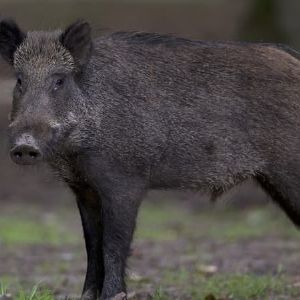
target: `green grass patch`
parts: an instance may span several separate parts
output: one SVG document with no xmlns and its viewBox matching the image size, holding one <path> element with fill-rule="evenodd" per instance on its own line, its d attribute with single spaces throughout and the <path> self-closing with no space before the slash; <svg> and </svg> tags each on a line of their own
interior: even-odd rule
<svg viewBox="0 0 300 300">
<path fill-rule="evenodd" d="M 226 299 L 245 300 L 268 299 L 272 295 L 285 295 L 298 296 L 300 291 L 289 287 L 286 279 L 282 275 L 274 276 L 260 276 L 252 274 L 217 274 L 210 277 L 206 277 L 193 273 L 191 273 L 185 270 L 181 270 L 177 272 L 173 272 L 169 271 L 165 273 L 162 282 L 163 285 L 177 286 L 177 288 L 184 290 L 187 297 L 191 297 L 191 299 L 215 299 Z"/>
<path fill-rule="evenodd" d="M 50 223 L 46 223 L 40 220 L 33 220 L 26 218 L 21 218 L 1 216 L 0 221 L 0 243 L 11 245 L 18 244 L 41 244 L 50 245 L 69 244 L 77 242 L 78 238 L 71 232 L 61 223 L 56 220 Z"/>
<path fill-rule="evenodd" d="M 27 290 L 18 285 L 18 292 L 12 295 L 10 293 L 10 285 L 4 280 L 0 282 L 0 296 L 11 295 L 13 300 L 53 300 L 55 299 L 54 295 L 49 289 L 41 287 L 40 286 L 39 284 L 34 285 L 31 290 Z"/>
<path fill-rule="evenodd" d="M 39 289 L 39 285 L 35 285 L 32 289 L 31 291 L 26 291 L 20 290 L 17 294 L 15 299 L 20 300 L 54 300 L 54 296 L 52 292 L 50 290 L 46 289 Z"/>
<path fill-rule="evenodd" d="M 152 300 L 166 300 L 170 299 L 165 291 L 162 291 L 164 290 L 160 287 L 157 289 L 156 290 L 153 295 Z"/>
<path fill-rule="evenodd" d="M 0 281 L 0 296 L 2 296 L 8 293 L 8 289 L 9 285 L 7 281 L 5 280 L 6 281 L 2 280 L 4 281 Z"/>
<path fill-rule="evenodd" d="M 173 208 L 169 206 L 159 206 L 147 203 L 143 205 L 140 211 L 138 219 L 139 219 L 136 235 L 137 239 L 148 240 L 159 240 L 157 241 L 166 240 L 174 240 L 178 238 L 178 232 L 172 228 L 171 223 L 180 219 L 184 220 L 184 213 L 183 216 L 179 209 Z M 188 225 L 184 223 L 183 226 Z"/>
<path fill-rule="evenodd" d="M 300 234 L 283 213 L 270 206 L 263 208 L 252 209 L 243 211 L 239 210 L 229 209 L 225 211 L 213 210 L 202 212 L 191 213 L 190 211 L 184 209 L 180 209 L 180 206 L 162 205 L 158 206 L 150 203 L 145 203 L 140 212 L 136 235 L 136 239 L 147 240 L 156 240 L 160 241 L 167 240 L 175 240 L 180 237 L 195 238 L 208 238 L 217 240 L 234 241 L 242 239 L 257 238 L 265 236 L 278 236 L 288 238 L 300 238 Z"/>
</svg>

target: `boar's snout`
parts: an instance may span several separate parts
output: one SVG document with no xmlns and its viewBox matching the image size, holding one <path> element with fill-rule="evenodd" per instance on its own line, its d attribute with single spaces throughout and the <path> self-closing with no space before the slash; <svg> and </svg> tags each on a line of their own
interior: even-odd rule
<svg viewBox="0 0 300 300">
<path fill-rule="evenodd" d="M 24 140 L 23 142 L 19 143 L 13 147 L 10 151 L 10 155 L 12 160 L 17 164 L 24 165 L 33 165 L 39 162 L 42 158 L 42 154 L 39 148 L 32 142 Z"/>
</svg>

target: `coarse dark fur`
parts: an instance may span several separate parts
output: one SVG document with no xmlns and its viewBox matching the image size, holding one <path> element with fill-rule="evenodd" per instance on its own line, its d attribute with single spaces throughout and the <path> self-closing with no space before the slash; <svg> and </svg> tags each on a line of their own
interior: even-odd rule
<svg viewBox="0 0 300 300">
<path fill-rule="evenodd" d="M 213 198 L 237 184 L 249 178 L 255 178 L 260 184 L 282 208 L 296 225 L 300 225 L 300 107 L 300 65 L 298 52 L 283 46 L 267 44 L 197 42 L 179 38 L 146 33 L 114 33 L 91 40 L 90 25 L 84 22 L 74 23 L 64 31 L 23 33 L 13 21 L 2 20 L 0 24 L 0 52 L 7 61 L 13 64 L 18 78 L 14 95 L 10 134 L 12 148 L 17 143 L 35 143 L 46 162 L 50 164 L 68 184 L 75 194 L 82 219 L 88 258 L 88 264 L 82 299 L 107 299 L 126 291 L 124 279 L 126 259 L 128 255 L 139 206 L 144 195 L 148 189 L 204 189 L 211 193 Z"/>
</svg>

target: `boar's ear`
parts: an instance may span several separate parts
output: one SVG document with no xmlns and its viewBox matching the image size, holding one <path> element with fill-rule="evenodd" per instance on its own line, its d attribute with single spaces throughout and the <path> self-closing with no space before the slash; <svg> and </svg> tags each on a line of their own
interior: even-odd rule
<svg viewBox="0 0 300 300">
<path fill-rule="evenodd" d="M 13 20 L 7 19 L 0 19 L 0 53 L 3 58 L 9 63 L 12 65 L 14 60 L 14 54 L 17 49 L 21 43 L 22 43 L 26 36 L 26 34 L 21 31 L 18 26 Z"/>
<path fill-rule="evenodd" d="M 91 51 L 92 47 L 91 28 L 88 22 L 82 21 L 77 21 L 66 28 L 64 32 L 60 36 L 60 42 L 65 48 L 69 50 L 75 61 L 76 66 L 80 68 L 87 62 L 90 56 Z"/>
</svg>

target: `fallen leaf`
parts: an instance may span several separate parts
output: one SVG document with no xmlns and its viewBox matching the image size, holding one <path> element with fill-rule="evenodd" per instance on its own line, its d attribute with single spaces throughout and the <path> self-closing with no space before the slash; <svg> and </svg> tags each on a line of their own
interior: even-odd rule
<svg viewBox="0 0 300 300">
<path fill-rule="evenodd" d="M 213 265 L 198 265 L 196 268 L 197 271 L 201 273 L 208 274 L 215 274 L 218 270 L 217 266 Z"/>
</svg>

